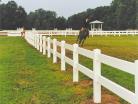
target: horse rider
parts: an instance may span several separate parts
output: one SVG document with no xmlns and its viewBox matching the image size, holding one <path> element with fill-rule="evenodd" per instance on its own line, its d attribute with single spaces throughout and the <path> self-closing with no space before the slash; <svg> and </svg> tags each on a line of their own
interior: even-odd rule
<svg viewBox="0 0 138 104">
<path fill-rule="evenodd" d="M 80 30 L 79 35 L 77 39 L 77 43 L 79 39 L 79 46 L 81 43 L 81 41 L 83 46 L 84 41 L 88 36 L 89 38 L 89 24 L 90 20 L 89 17 L 87 17 L 84 22 L 82 28 Z"/>
<path fill-rule="evenodd" d="M 88 16 L 85 20 L 81 29 L 81 31 L 84 30 L 89 30 L 89 26 L 90 20 Z"/>
</svg>

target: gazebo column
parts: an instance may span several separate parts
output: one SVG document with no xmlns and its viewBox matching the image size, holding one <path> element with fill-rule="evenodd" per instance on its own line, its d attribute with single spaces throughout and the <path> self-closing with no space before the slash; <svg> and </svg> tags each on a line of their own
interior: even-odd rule
<svg viewBox="0 0 138 104">
<path fill-rule="evenodd" d="M 99 31 L 101 30 L 101 25 L 99 24 L 98 32 Z"/>
<path fill-rule="evenodd" d="M 95 24 L 93 24 L 93 29 L 95 32 Z"/>
<path fill-rule="evenodd" d="M 101 25 L 101 31 L 102 29 L 102 23 Z"/>
</svg>

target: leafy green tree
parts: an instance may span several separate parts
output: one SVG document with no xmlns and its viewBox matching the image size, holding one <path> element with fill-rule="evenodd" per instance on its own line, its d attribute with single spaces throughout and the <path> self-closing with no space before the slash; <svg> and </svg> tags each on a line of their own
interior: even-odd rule
<svg viewBox="0 0 138 104">
<path fill-rule="evenodd" d="M 24 9 L 24 7 L 23 9 L 20 5 L 16 11 L 16 18 L 15 16 L 16 20 L 16 27 L 21 27 L 26 25 L 26 21 L 27 15 Z"/>
<path fill-rule="evenodd" d="M 83 13 L 80 13 L 70 16 L 67 21 L 68 27 L 74 29 L 80 29 L 82 26 L 85 20 L 85 19 L 87 16 L 86 12 L 81 12 Z"/>
<path fill-rule="evenodd" d="M 138 29 L 138 0 L 136 0 L 136 29 Z"/>
<path fill-rule="evenodd" d="M 41 9 L 36 10 L 35 12 L 31 12 L 28 16 L 27 18 L 28 24 L 28 28 L 32 28 L 33 27 L 37 29 L 54 29 L 55 27 L 56 17 L 56 13 L 53 11 L 48 11 Z"/>
<path fill-rule="evenodd" d="M 60 29 L 61 30 L 66 29 L 67 25 L 66 22 L 68 21 L 63 17 L 59 17 L 57 18 L 56 19 L 56 23 L 55 28 Z"/>
<path fill-rule="evenodd" d="M 123 29 L 121 30 L 128 29 L 135 29 L 136 25 L 135 21 L 136 19 L 136 12 L 137 14 L 136 9 L 136 0 L 114 0 L 112 3 L 112 5 L 115 9 L 116 20 L 117 26 L 116 24 L 117 29 Z"/>
<path fill-rule="evenodd" d="M 94 9 L 89 9 L 86 11 L 73 15 L 68 18 L 68 21 L 69 27 L 73 27 L 73 29 L 79 29 L 82 24 L 81 22 L 83 17 L 84 18 L 88 15 L 92 17 L 91 21 L 92 20 L 99 20 L 104 22 L 103 27 L 106 30 L 117 30 L 115 29 L 119 30 L 132 29 L 136 29 L 136 25 L 138 28 L 138 5 L 137 0 L 113 0 L 113 1 L 110 6 L 98 7 Z"/>
<path fill-rule="evenodd" d="M 24 7 L 23 9 L 20 5 L 18 8 L 18 6 L 14 1 L 10 1 L 6 4 L 1 4 L 0 7 L 0 15 L 1 19 L 0 17 L 1 23 L 1 28 L 4 29 L 17 29 L 15 28 L 20 27 L 24 26 L 27 14 L 26 13 L 24 9 Z"/>
<path fill-rule="evenodd" d="M 83 12 L 75 14 L 69 17 L 68 17 L 67 21 L 64 17 L 57 17 L 56 12 L 52 11 L 48 11 L 41 9 L 36 10 L 33 12 L 29 12 L 28 16 L 23 7 L 17 5 L 16 2 L 12 1 L 10 1 L 6 4 L 0 2 L 0 29 L 17 29 L 15 28 L 24 26 L 29 29 L 33 28 L 40 29 L 55 29 L 53 28 L 63 29 L 67 28 L 80 29 L 82 26 L 86 17 L 88 16 L 91 17 L 91 21 L 95 20 L 99 20 L 104 22 L 103 27 L 106 30 L 115 30 L 134 29 L 138 29 L 138 0 L 113 0 L 110 6 L 104 6 L 98 7 L 94 9 L 90 9 L 90 8 Z"/>
</svg>

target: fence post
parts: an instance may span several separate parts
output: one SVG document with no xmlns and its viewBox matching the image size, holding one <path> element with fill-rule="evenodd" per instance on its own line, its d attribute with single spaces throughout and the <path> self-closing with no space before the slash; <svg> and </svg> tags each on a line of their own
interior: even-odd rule
<svg viewBox="0 0 138 104">
<path fill-rule="evenodd" d="M 37 48 L 36 43 L 36 34 L 34 34 L 34 44 L 35 48 Z"/>
<path fill-rule="evenodd" d="M 32 33 L 31 35 L 32 39 L 32 43 L 31 41 L 33 47 L 34 45 L 34 34 Z"/>
<path fill-rule="evenodd" d="M 42 52 L 42 35 L 40 35 L 40 52 Z"/>
<path fill-rule="evenodd" d="M 119 36 L 121 36 L 121 32 L 119 32 Z"/>
<path fill-rule="evenodd" d="M 47 37 L 43 36 L 43 55 L 47 54 L 46 53 L 46 38 Z"/>
<path fill-rule="evenodd" d="M 65 38 L 67 34 L 66 30 L 65 29 L 64 34 L 65 32 Z"/>
<path fill-rule="evenodd" d="M 51 46 L 50 41 L 50 37 L 48 37 L 47 40 L 47 57 L 50 58 L 51 56 Z"/>
<path fill-rule="evenodd" d="M 61 41 L 61 70 L 64 71 L 65 71 L 65 41 Z"/>
<path fill-rule="evenodd" d="M 37 50 L 37 33 L 35 36 L 35 44 Z"/>
<path fill-rule="evenodd" d="M 78 82 L 79 78 L 79 72 L 77 68 L 78 60 L 78 44 L 73 44 L 73 82 Z"/>
<path fill-rule="evenodd" d="M 53 63 L 57 63 L 57 40 L 55 39 L 53 39 Z"/>
<path fill-rule="evenodd" d="M 135 104 L 138 104 L 138 60 L 136 60 L 135 63 L 136 68 L 135 71 L 136 69 L 135 78 Z"/>
<path fill-rule="evenodd" d="M 94 52 L 93 66 L 94 75 L 94 79 L 93 82 L 94 80 L 93 86 L 94 92 L 93 90 L 94 94 L 93 92 L 94 96 L 93 95 L 94 99 L 93 97 L 94 100 L 94 103 L 101 103 L 101 84 L 99 82 L 99 76 L 101 76 L 101 64 L 99 58 L 100 53 L 101 55 L 101 51 L 99 49 L 95 49 Z"/>
<path fill-rule="evenodd" d="M 40 35 L 38 33 L 38 50 L 40 50 Z"/>
<path fill-rule="evenodd" d="M 35 34 L 35 46 L 37 50 L 37 34 Z"/>
<path fill-rule="evenodd" d="M 31 46 L 32 44 L 32 33 L 30 33 L 29 39 Z"/>
<path fill-rule="evenodd" d="M 37 50 L 39 50 L 39 42 L 40 38 L 39 40 L 39 34 L 37 34 Z"/>
<path fill-rule="evenodd" d="M 35 33 L 36 32 L 32 31 L 33 41 L 33 45 L 35 48 Z"/>
</svg>

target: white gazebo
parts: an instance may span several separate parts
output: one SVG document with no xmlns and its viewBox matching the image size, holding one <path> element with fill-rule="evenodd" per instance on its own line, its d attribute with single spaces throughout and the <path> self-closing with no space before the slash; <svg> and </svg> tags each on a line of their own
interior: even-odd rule
<svg viewBox="0 0 138 104">
<path fill-rule="evenodd" d="M 96 20 L 91 22 L 90 23 L 92 32 L 93 31 L 101 31 L 102 29 L 103 22 Z"/>
</svg>

